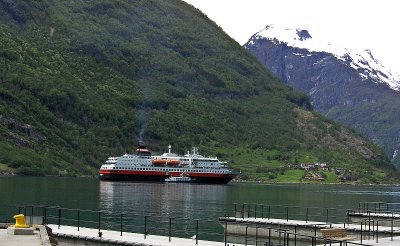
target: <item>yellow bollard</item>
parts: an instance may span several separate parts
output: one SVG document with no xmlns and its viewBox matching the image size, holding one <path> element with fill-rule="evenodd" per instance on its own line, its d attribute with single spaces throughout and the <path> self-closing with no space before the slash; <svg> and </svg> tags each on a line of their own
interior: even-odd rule
<svg viewBox="0 0 400 246">
<path fill-rule="evenodd" d="M 25 219 L 24 214 L 17 214 L 19 215 L 14 215 L 13 217 L 16 221 L 15 225 L 12 227 L 19 228 L 28 228 L 29 226 L 25 223 Z"/>
</svg>

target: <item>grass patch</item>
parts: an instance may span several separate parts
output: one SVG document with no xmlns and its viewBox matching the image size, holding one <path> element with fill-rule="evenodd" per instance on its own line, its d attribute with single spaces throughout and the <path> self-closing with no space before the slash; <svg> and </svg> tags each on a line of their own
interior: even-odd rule
<svg viewBox="0 0 400 246">
<path fill-rule="evenodd" d="M 289 170 L 282 175 L 278 175 L 276 179 L 277 182 L 288 183 L 297 183 L 301 182 L 302 177 L 304 174 L 304 170 L 296 169 L 291 169 L 293 170 Z"/>
</svg>

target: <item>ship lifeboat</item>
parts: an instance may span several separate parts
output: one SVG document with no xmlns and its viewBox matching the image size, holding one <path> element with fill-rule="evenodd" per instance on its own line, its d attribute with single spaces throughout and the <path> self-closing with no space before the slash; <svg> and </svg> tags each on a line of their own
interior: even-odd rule
<svg viewBox="0 0 400 246">
<path fill-rule="evenodd" d="M 153 165 L 163 165 L 167 163 L 167 161 L 165 160 L 154 160 L 152 161 Z"/>
<path fill-rule="evenodd" d="M 180 161 L 178 160 L 169 160 L 168 159 L 167 164 L 171 166 L 178 165 L 180 164 Z"/>
</svg>

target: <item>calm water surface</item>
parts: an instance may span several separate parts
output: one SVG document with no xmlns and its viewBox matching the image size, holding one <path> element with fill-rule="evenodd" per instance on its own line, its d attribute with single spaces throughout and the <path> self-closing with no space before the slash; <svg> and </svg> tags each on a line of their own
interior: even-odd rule
<svg viewBox="0 0 400 246">
<path fill-rule="evenodd" d="M 250 212 L 254 214 L 254 204 L 265 204 L 263 210 L 263 216 L 267 216 L 267 206 L 272 206 L 274 217 L 282 217 L 286 210 L 286 206 L 290 207 L 290 218 L 302 218 L 304 210 L 308 207 L 329 208 L 334 208 L 338 210 L 329 212 L 330 216 L 336 213 L 340 216 L 344 215 L 346 209 L 357 208 L 360 202 L 400 202 L 400 187 L 394 186 L 362 186 L 340 185 L 260 184 L 236 183 L 225 185 L 180 184 L 117 182 L 100 181 L 92 178 L 25 177 L 0 177 L 0 222 L 9 220 L 17 211 L 17 207 L 23 205 L 50 205 L 73 208 L 108 211 L 111 215 L 102 219 L 102 227 L 119 230 L 120 213 L 124 213 L 124 230 L 143 232 L 144 216 L 148 215 L 147 225 L 149 230 L 161 234 L 167 234 L 169 218 L 173 218 L 174 234 L 184 236 L 193 235 L 195 220 L 199 219 L 199 230 L 205 234 L 215 234 L 215 240 L 221 239 L 223 230 L 218 223 L 218 217 L 234 213 L 234 203 L 238 204 L 236 209 L 241 210 L 242 203 L 253 204 Z M 258 216 L 261 216 L 261 205 L 258 208 Z M 279 205 L 283 208 L 274 207 Z M 296 206 L 300 208 L 291 208 Z"/>
</svg>

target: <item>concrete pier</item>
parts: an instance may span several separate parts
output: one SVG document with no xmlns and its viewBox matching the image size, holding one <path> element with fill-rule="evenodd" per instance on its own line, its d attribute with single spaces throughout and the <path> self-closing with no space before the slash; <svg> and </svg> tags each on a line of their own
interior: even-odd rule
<svg viewBox="0 0 400 246">
<path fill-rule="evenodd" d="M 57 225 L 46 225 L 52 230 L 52 234 L 56 237 L 59 242 L 67 242 L 71 245 L 82 245 L 82 242 L 85 242 L 85 245 L 97 246 L 98 245 L 123 245 L 158 246 L 185 246 L 196 245 L 196 239 L 171 237 L 171 242 L 168 236 L 146 235 L 145 239 L 143 234 L 123 232 L 122 237 L 119 231 L 101 230 L 102 234 L 100 238 L 97 229 L 85 228 L 80 227 L 79 232 L 76 227 L 62 225 L 59 229 Z M 199 240 L 197 245 L 204 246 L 225 246 L 224 242 L 217 242 L 211 241 Z M 242 246 L 244 245 L 228 243 L 229 246 Z"/>
<path fill-rule="evenodd" d="M 400 227 L 400 214 L 389 212 L 377 212 L 369 211 L 365 212 L 361 211 L 349 211 L 348 210 L 347 215 L 350 220 L 355 223 L 359 223 L 362 221 L 379 221 L 379 224 L 382 225 L 390 227 L 393 225 L 395 227 Z"/>
<path fill-rule="evenodd" d="M 29 235 L 15 235 L 8 233 L 6 228 L 9 226 L 4 224 L 0 226 L 0 245 L 15 246 L 19 245 L 18 246 L 22 245 L 27 246 L 51 246 L 49 238 L 45 227 L 40 225 L 38 226 L 33 226 L 33 234 Z"/>
</svg>

